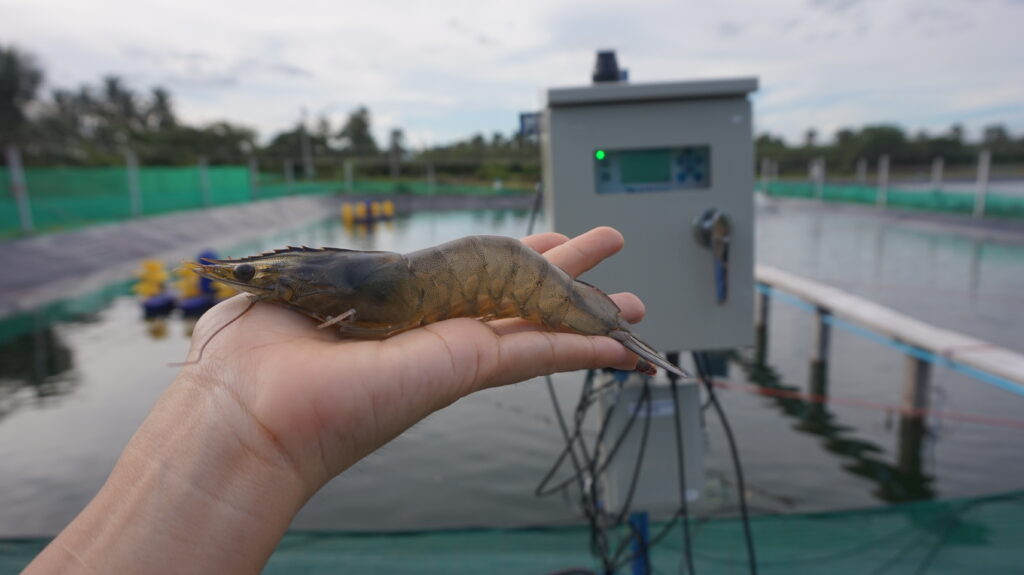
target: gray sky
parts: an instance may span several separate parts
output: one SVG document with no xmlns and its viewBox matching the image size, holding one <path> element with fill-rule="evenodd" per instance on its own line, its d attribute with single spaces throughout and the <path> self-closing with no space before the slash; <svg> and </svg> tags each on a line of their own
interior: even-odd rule
<svg viewBox="0 0 1024 575">
<path fill-rule="evenodd" d="M 259 0 L 178 0 L 158 3 L 135 0 L 0 0 L 0 40 L 34 52 L 44 64 L 50 86 L 72 87 L 110 73 L 122 75 L 136 90 L 159 84 L 170 88 L 181 116 L 192 123 L 226 118 L 258 129 L 263 138 L 294 125 L 304 105 L 312 116 L 328 114 L 336 123 L 360 103 L 370 106 L 379 139 L 392 126 L 402 126 L 415 147 L 498 130 L 508 133 L 517 126 L 517 112 L 537 109 L 543 87 L 587 84 L 596 48 L 614 47 L 634 82 L 749 75 L 760 76 L 761 89 L 755 98 L 756 130 L 780 133 L 793 143 L 812 125 L 827 139 L 840 127 L 892 121 L 912 130 L 945 131 L 953 122 L 962 122 L 972 137 L 986 124 L 1003 122 L 1017 135 L 1024 133 L 1024 3 L 1019 0 L 807 0 L 671 2 L 654 1 L 438 0 L 428 2 L 360 1 L 267 2 Z"/>
</svg>

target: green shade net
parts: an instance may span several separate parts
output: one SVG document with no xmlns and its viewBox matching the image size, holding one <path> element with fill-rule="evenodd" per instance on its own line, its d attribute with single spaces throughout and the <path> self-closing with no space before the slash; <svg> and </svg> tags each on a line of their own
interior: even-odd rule
<svg viewBox="0 0 1024 575">
<path fill-rule="evenodd" d="M 971 193 L 946 192 L 937 190 L 925 191 L 911 191 L 890 187 L 885 196 L 885 205 L 893 208 L 948 213 L 973 214 L 975 207 L 975 195 Z M 824 184 L 821 188 L 821 199 L 826 202 L 846 203 L 875 205 L 881 202 L 881 190 L 872 186 Z M 986 216 L 1005 217 L 1024 217 L 1024 195 L 1018 196 L 988 193 L 986 197 L 984 212 Z M 769 196 L 803 198 L 812 199 L 817 197 L 818 187 L 815 183 L 807 181 L 771 181 L 764 190 Z"/>
<path fill-rule="evenodd" d="M 287 196 L 338 193 L 348 190 L 347 182 L 336 180 L 290 180 L 281 174 L 261 173 L 254 183 L 246 166 L 210 166 L 204 175 L 198 166 L 186 167 L 139 167 L 137 174 L 141 217 Z M 28 168 L 24 172 L 35 232 L 47 232 L 129 219 L 133 217 L 128 169 L 123 168 Z M 519 188 L 496 188 L 492 186 L 429 183 L 423 180 L 386 180 L 357 180 L 351 183 L 351 192 L 357 194 L 460 195 L 492 195 L 520 194 L 527 190 Z M 9 170 L 0 167 L 0 238 L 15 237 L 21 233 L 18 207 L 12 196 Z"/>
<path fill-rule="evenodd" d="M 752 520 L 760 574 L 823 573 L 917 573 L 940 574 L 967 573 L 1020 573 L 1024 558 L 1024 491 L 978 498 L 909 503 L 868 510 L 758 517 Z M 589 552 L 589 531 L 584 527 L 530 529 L 491 529 L 421 532 L 401 534 L 314 533 L 291 532 L 285 536 L 263 572 L 273 574 L 368 573 L 379 574 L 547 574 L 573 567 L 599 569 Z M 692 521 L 694 562 L 697 573 L 748 573 L 741 525 L 737 518 Z M 18 573 L 47 542 L 42 539 L 0 540 L 0 573 Z M 677 573 L 681 555 L 680 528 L 676 525 L 651 552 L 655 573 Z M 618 572 L 631 573 L 628 563 Z M 653 534 L 661 525 L 650 526 Z"/>
</svg>

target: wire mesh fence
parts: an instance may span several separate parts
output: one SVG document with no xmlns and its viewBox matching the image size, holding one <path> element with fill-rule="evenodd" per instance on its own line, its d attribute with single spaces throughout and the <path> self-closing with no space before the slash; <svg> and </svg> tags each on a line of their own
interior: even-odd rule
<svg viewBox="0 0 1024 575">
<path fill-rule="evenodd" d="M 431 173 L 430 178 L 413 176 L 402 178 L 362 178 L 363 173 L 351 178 L 300 179 L 292 172 L 255 172 L 246 166 L 197 166 L 180 167 L 141 167 L 134 170 L 123 167 L 77 168 L 29 168 L 24 170 L 24 186 L 28 213 L 34 232 L 48 232 L 181 211 L 300 195 L 342 193 L 360 194 L 459 195 L 500 195 L 524 193 L 532 190 L 530 186 L 504 184 L 499 181 L 490 183 L 450 181 Z M 0 167 L 0 238 L 13 238 L 25 232 L 9 168 Z"/>
<path fill-rule="evenodd" d="M 894 187 L 882 188 L 874 186 L 849 184 L 822 184 L 812 181 L 771 181 L 759 187 L 770 196 L 817 199 L 827 202 L 873 205 L 883 205 L 891 208 L 960 214 L 974 214 L 977 208 L 978 197 L 975 193 L 935 190 L 913 190 Z M 1024 197 L 989 192 L 984 198 L 983 212 L 985 216 L 1016 218 L 1024 218 Z"/>
</svg>

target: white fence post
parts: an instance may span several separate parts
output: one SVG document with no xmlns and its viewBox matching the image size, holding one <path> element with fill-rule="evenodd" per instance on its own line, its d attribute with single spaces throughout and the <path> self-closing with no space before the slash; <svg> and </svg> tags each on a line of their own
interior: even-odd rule
<svg viewBox="0 0 1024 575">
<path fill-rule="evenodd" d="M 818 157 L 816 163 L 816 196 L 819 201 L 823 201 L 824 197 L 824 189 L 826 177 L 826 161 L 824 157 Z"/>
<path fill-rule="evenodd" d="M 877 203 L 879 206 L 886 207 L 888 198 L 889 176 L 890 160 L 887 154 L 879 157 L 878 166 L 878 180 Z"/>
<path fill-rule="evenodd" d="M 991 162 L 991 151 L 986 149 L 979 152 L 977 174 L 977 186 L 975 198 L 974 217 L 983 217 L 985 213 Z"/>
<path fill-rule="evenodd" d="M 139 176 L 138 171 L 139 169 L 137 156 L 131 148 L 124 151 L 127 181 L 131 210 L 131 217 L 136 218 L 141 217 L 143 208 L 141 194 L 139 184 Z"/>
<path fill-rule="evenodd" d="M 14 146 L 8 146 L 5 151 L 6 161 L 8 168 L 11 188 L 11 192 L 18 206 L 19 219 L 22 232 L 27 235 L 34 233 L 34 225 L 25 177 L 22 169 L 20 153 Z"/>
<path fill-rule="evenodd" d="M 259 199 L 260 195 L 259 186 L 260 185 L 259 178 L 259 164 L 257 158 L 253 156 L 249 158 L 248 163 L 250 196 L 249 200 L 251 201 Z"/>
<path fill-rule="evenodd" d="M 935 191 L 941 191 L 943 183 L 944 159 L 941 155 L 933 159 L 931 173 L 931 188 Z"/>
<path fill-rule="evenodd" d="M 290 195 L 292 191 L 294 179 L 294 167 L 293 162 L 290 158 L 284 160 L 285 191 L 286 195 Z"/>
<path fill-rule="evenodd" d="M 210 187 L 208 173 L 208 161 L 206 157 L 200 157 L 198 163 L 200 185 L 200 189 L 202 197 L 203 206 L 208 208 L 211 204 Z"/>
</svg>

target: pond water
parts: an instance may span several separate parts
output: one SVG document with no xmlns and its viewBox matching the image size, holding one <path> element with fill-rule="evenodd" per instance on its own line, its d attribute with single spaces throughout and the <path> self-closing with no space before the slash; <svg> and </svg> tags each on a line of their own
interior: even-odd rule
<svg viewBox="0 0 1024 575">
<path fill-rule="evenodd" d="M 736 387 L 720 392 L 738 439 L 747 477 L 750 504 L 756 513 L 786 513 L 873 506 L 892 501 L 974 495 L 1024 488 L 1023 430 L 1003 420 L 1019 420 L 1024 399 L 946 369 L 935 368 L 932 404 L 936 409 L 987 416 L 984 425 L 932 416 L 921 430 L 923 449 L 909 457 L 898 452 L 899 418 L 879 405 L 900 404 L 903 358 L 899 353 L 842 331 L 835 332 L 827 388 L 835 402 L 825 406 L 796 399 L 757 396 L 739 389 L 750 384 L 806 392 L 811 372 L 808 365 L 811 317 L 803 311 L 775 301 L 772 312 L 766 365 L 754 365 L 748 349 L 736 353 L 723 379 Z M 175 317 L 158 328 L 141 320 L 138 302 L 128 294 L 108 297 L 94 310 L 55 322 L 42 313 L 0 346 L 0 537 L 53 534 L 69 521 L 99 488 L 131 434 L 176 373 L 166 364 L 181 360 L 187 348 L 188 323 Z M 292 527 L 303 529 L 394 530 L 479 526 L 526 526 L 581 522 L 581 516 L 567 498 L 536 499 L 532 491 L 562 447 L 545 386 L 534 381 L 472 395 L 433 415 L 329 484 L 300 513 Z M 822 211 L 785 205 L 758 209 L 758 260 L 860 294 L 942 327 L 954 329 L 1024 352 L 1024 254 L 1022 247 L 864 214 Z M 270 232 L 258 243 L 216 247 L 224 255 L 243 255 L 283 245 L 327 245 L 364 249 L 407 251 L 477 232 L 521 236 L 529 216 L 519 211 L 421 213 L 370 229 L 347 229 L 334 219 L 300 229 Z M 706 426 L 708 480 L 698 512 L 729 515 L 736 512 L 731 463 L 719 422 L 708 416 Z M 554 378 L 564 406 L 574 403 L 583 375 L 571 372 Z"/>
</svg>

